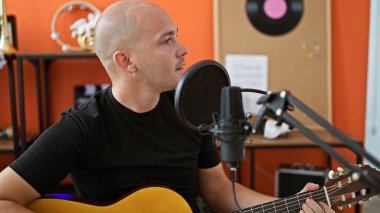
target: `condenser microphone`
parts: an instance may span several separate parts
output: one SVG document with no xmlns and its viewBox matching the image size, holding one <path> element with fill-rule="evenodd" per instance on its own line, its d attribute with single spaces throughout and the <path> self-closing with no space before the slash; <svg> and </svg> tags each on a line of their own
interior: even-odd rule
<svg viewBox="0 0 380 213">
<path fill-rule="evenodd" d="M 214 128 L 210 130 L 221 142 L 221 152 L 222 160 L 226 161 L 229 167 L 236 167 L 240 161 L 245 159 L 245 140 L 250 131 L 250 125 L 245 117 L 243 108 L 242 99 L 242 95 L 241 88 L 237 87 L 229 87 L 231 86 L 222 88 L 221 94 L 220 117 L 216 124 Z"/>
<path fill-rule="evenodd" d="M 230 83 L 229 75 L 223 66 L 216 61 L 206 60 L 197 63 L 191 66 L 181 79 L 175 93 L 175 107 L 178 118 L 184 125 L 192 130 L 212 134 L 221 141 L 221 154 L 222 160 L 226 161 L 230 167 L 236 167 L 239 161 L 244 160 L 245 156 L 244 138 L 250 133 L 250 127 L 244 115 L 242 100 L 242 89 L 238 87 L 232 87 Z"/>
</svg>

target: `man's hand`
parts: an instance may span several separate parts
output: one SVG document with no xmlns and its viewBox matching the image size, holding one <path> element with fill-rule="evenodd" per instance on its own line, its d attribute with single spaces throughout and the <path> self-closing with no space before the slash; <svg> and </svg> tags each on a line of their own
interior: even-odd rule
<svg viewBox="0 0 380 213">
<path fill-rule="evenodd" d="M 320 202 L 318 203 L 313 200 L 314 199 L 308 198 L 304 204 L 302 206 L 302 211 L 301 209 L 300 213 L 334 213 L 335 211 L 331 209 L 328 205 L 322 202 Z M 319 185 L 317 184 L 311 183 L 307 183 L 305 186 L 299 193 L 308 192 L 306 191 L 311 191 L 315 190 L 319 188 Z"/>
</svg>

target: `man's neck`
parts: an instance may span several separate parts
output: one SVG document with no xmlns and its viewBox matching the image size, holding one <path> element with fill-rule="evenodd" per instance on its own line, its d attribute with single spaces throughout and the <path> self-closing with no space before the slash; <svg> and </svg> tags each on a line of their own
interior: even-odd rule
<svg viewBox="0 0 380 213">
<path fill-rule="evenodd" d="M 124 106 L 133 111 L 138 113 L 142 113 L 147 112 L 151 110 L 155 107 L 156 107 L 159 101 L 160 97 L 160 93 L 149 92 L 147 91 L 142 91 L 137 89 L 117 87 L 118 86 L 112 86 L 112 93 L 116 100 Z"/>
</svg>

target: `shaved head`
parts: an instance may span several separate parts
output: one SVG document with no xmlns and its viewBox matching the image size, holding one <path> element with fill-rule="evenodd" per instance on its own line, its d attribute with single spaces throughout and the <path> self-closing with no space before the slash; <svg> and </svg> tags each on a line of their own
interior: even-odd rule
<svg viewBox="0 0 380 213">
<path fill-rule="evenodd" d="M 146 15 L 147 11 L 154 9 L 162 10 L 158 6 L 139 0 L 126 0 L 124 1 L 120 1 L 113 4 L 104 10 L 97 22 L 95 30 L 95 52 L 99 58 L 106 70 L 110 75 L 114 68 L 113 57 L 114 52 L 118 50 L 126 50 L 134 48 L 144 26 L 140 21 L 142 16 Z"/>
<path fill-rule="evenodd" d="M 184 72 L 184 57 L 187 53 L 187 48 L 180 43 L 177 37 L 178 27 L 167 13 L 158 6 L 147 2 L 135 0 L 125 0 L 114 3 L 104 10 L 97 22 L 95 29 L 95 51 L 100 60 L 107 72 L 111 80 L 114 90 L 118 89 L 123 92 L 130 91 L 134 92 L 137 90 L 153 93 L 171 90 L 175 88 Z"/>
</svg>

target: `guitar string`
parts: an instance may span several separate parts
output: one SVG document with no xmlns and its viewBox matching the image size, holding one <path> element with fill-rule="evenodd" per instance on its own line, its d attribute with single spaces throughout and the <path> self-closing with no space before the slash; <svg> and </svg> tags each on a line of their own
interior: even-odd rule
<svg viewBox="0 0 380 213">
<path fill-rule="evenodd" d="M 297 205 L 295 206 L 290 206 L 290 207 L 289 209 L 289 205 L 285 212 L 290 212 L 294 211 L 298 212 L 300 209 L 301 208 Z M 242 213 L 247 213 L 254 212 L 254 210 L 257 212 L 257 208 L 254 208 L 254 209 L 250 209 L 250 210 L 247 209 L 242 211 Z M 266 208 L 268 209 L 259 210 L 259 212 L 266 212 L 272 209 L 270 208 Z M 338 202 L 339 201 L 334 199 L 334 200 L 331 202 L 332 206 Z M 285 211 L 285 208 L 279 209 L 277 207 L 276 211 L 277 209 L 276 213 L 278 211 L 283 212 L 284 209 Z M 293 208 L 294 207 L 296 208 Z"/>
<path fill-rule="evenodd" d="M 287 208 L 285 212 L 290 212 L 295 211 L 297 212 L 301 209 L 297 206 L 299 205 L 295 206 L 290 206 L 293 207 L 297 207 L 295 208 Z M 242 211 L 242 213 L 253 213 L 256 208 L 252 209 L 248 210 L 248 209 Z M 265 209 L 257 211 L 255 212 L 265 212 L 270 210 L 269 208 L 267 209 Z M 333 206 L 335 204 L 339 201 L 336 200 L 334 200 L 331 202 Z M 278 211 L 283 212 L 281 211 L 286 209 L 278 209 Z"/>
<path fill-rule="evenodd" d="M 276 212 L 280 211 L 281 212 L 291 212 L 295 211 L 297 212 L 301 209 L 298 205 L 296 206 L 291 206 L 291 208 L 288 207 L 286 210 L 287 211 L 282 211 L 286 209 L 285 208 L 281 209 L 276 209 Z M 256 208 L 249 210 L 247 209 L 242 211 L 242 213 L 253 213 L 255 209 L 255 212 L 267 212 L 272 209 L 270 208 L 265 209 L 257 211 L 256 211 L 257 209 Z M 331 202 L 332 204 L 333 205 L 339 201 L 335 200 Z M 296 208 L 293 208 L 294 207 Z"/>
<path fill-rule="evenodd" d="M 274 210 L 277 210 L 281 212 L 290 212 L 294 210 L 298 210 L 297 211 L 301 209 L 301 206 L 299 206 L 298 201 L 296 205 L 287 205 L 286 208 L 278 208 L 284 205 L 277 205 L 277 208 Z M 337 197 L 333 197 L 332 204 L 333 205 L 339 201 L 334 198 L 338 197 L 340 196 L 335 196 Z M 265 209 L 263 208 L 264 210 L 269 211 L 271 210 L 272 213 L 273 209 L 271 206 L 270 208 L 266 207 Z M 323 198 L 324 200 L 324 196 L 320 197 L 312 197 L 316 200 L 320 198 Z M 252 209 L 255 210 L 256 210 L 256 208 Z M 300 196 L 301 198 L 303 197 L 301 196 Z M 283 202 L 285 202 L 284 200 Z M 287 204 L 286 202 L 285 204 Z M 245 212 L 247 212 L 246 210 Z M 249 213 L 249 210 L 248 211 Z"/>
<path fill-rule="evenodd" d="M 280 209 L 275 209 L 279 211 L 275 211 L 277 212 L 299 212 L 300 209 L 302 209 L 298 206 L 292 206 L 292 207 L 285 209 L 286 208 Z M 269 210 L 272 210 L 270 209 L 266 209 L 265 213 L 266 212 L 269 212 L 267 211 L 273 212 Z M 337 203 L 337 201 L 333 201 L 332 204 L 332 205 L 336 203 Z M 296 208 L 293 208 L 294 207 Z"/>
<path fill-rule="evenodd" d="M 315 192 L 322 192 L 320 193 L 314 193 L 314 194 L 313 198 L 317 199 L 319 198 L 323 198 L 325 195 L 324 190 L 322 189 L 319 190 Z M 295 197 L 291 197 L 293 198 L 289 198 L 285 200 L 288 201 L 288 200 L 291 202 L 286 202 L 287 203 L 291 203 L 289 204 L 296 202 L 291 200 L 297 199 L 298 202 L 299 199 Z M 298 195 L 298 197 L 304 198 L 302 197 L 308 197 L 309 194 L 306 193 Z M 272 204 L 263 204 L 263 206 L 272 206 Z M 284 202 L 286 201 L 278 201 L 278 203 L 280 202 Z M 316 197 L 320 195 L 323 195 L 319 197 Z"/>
<path fill-rule="evenodd" d="M 308 195 L 308 193 L 303 193 L 297 196 L 297 198 L 289 198 L 284 200 L 278 201 L 278 203 L 283 202 L 284 202 L 284 204 L 276 205 L 276 210 L 282 210 L 280 211 L 287 209 L 291 211 L 294 210 L 293 207 L 297 207 L 295 208 L 298 209 L 300 208 L 298 204 L 298 197 L 301 197 L 301 199 L 309 197 L 310 191 Z M 325 198 L 324 188 L 314 192 L 322 192 L 313 194 L 312 198 L 316 200 Z M 260 206 L 256 207 L 252 209 L 252 206 L 251 208 L 243 209 L 243 213 L 244 212 L 257 209 L 257 208 L 261 208 L 260 209 L 266 206 L 269 206 L 269 208 L 266 208 L 263 210 L 268 209 L 266 210 L 273 209 L 273 207 L 272 206 L 276 204 L 271 204 L 267 203 L 269 204 L 263 204 Z M 325 188 L 330 192 L 328 193 L 333 193 L 340 189 L 339 187 L 334 186 L 330 186 Z M 336 197 L 331 197 L 333 202 L 334 204 L 339 201 L 334 199 L 341 196 L 334 196 Z M 291 201 L 295 199 L 297 199 L 297 204 L 298 205 L 293 205 L 291 204 L 296 202 L 296 201 Z M 348 184 L 349 183 L 344 183 L 342 186 L 342 187 Z M 277 207 L 283 207 L 281 206 L 285 206 L 285 208 L 280 208 L 280 209 Z M 286 202 L 289 200 L 291 202 Z"/>
<path fill-rule="evenodd" d="M 329 193 L 333 193 L 340 189 L 339 187 L 334 186 L 330 186 L 325 188 L 328 189 Z M 266 204 L 262 204 L 262 206 L 256 207 L 252 209 L 252 206 L 251 208 L 243 209 L 244 211 L 242 212 L 251 211 L 249 210 L 254 210 L 257 208 L 263 208 L 263 206 L 272 206 L 272 204 L 268 204 L 270 203 Z M 316 199 L 324 198 L 325 196 L 324 191 L 323 193 L 316 193 L 313 198 Z M 338 202 L 339 201 L 335 200 L 336 197 L 340 197 L 339 195 L 334 197 L 329 197 L 335 199 L 331 201 L 330 202 L 334 204 Z M 285 203 L 285 205 L 287 205 L 287 210 L 289 207 L 288 203 L 292 203 L 293 202 L 288 202 L 282 201 L 278 201 L 278 203 L 283 202 Z M 305 195 L 307 195 L 307 193 L 303 193 L 299 195 L 302 197 Z M 348 184 L 350 183 L 344 183 L 342 186 L 342 187 Z M 290 198 L 287 200 L 292 200 L 296 198 Z M 295 209 L 299 209 L 298 205 L 294 205 L 298 208 Z M 280 206 L 280 207 L 284 205 L 278 205 L 277 207 Z M 278 210 L 284 210 L 285 208 L 281 209 Z M 322 192 L 322 190 L 318 190 L 318 192 L 320 191 Z M 320 195 L 323 195 L 319 197 L 316 197 Z M 290 207 L 294 207 L 295 206 L 291 206 Z M 266 209 L 270 209 L 272 208 L 268 208 Z M 293 210 L 292 208 L 291 210 Z"/>
<path fill-rule="evenodd" d="M 291 208 L 291 209 L 289 210 L 293 210 L 297 209 L 298 211 L 300 208 L 297 201 L 297 205 L 287 205 L 287 208 L 282 208 L 278 210 L 283 210 Z M 316 200 L 318 199 L 322 199 L 325 198 L 324 193 L 320 194 L 314 194 L 316 195 L 311 197 Z M 303 195 L 308 195 L 307 193 L 299 196 L 297 196 L 303 198 L 308 197 Z M 283 202 L 286 204 L 285 205 L 289 203 L 295 203 L 294 201 L 292 202 L 287 202 L 285 203 L 285 201 L 280 201 L 277 203 Z M 340 196 L 336 196 L 331 198 L 335 199 L 333 200 L 334 202 L 336 197 L 338 197 Z M 272 207 L 271 207 L 267 208 L 265 209 L 268 210 L 272 209 Z M 339 189 L 337 186 L 335 191 L 339 190 Z M 278 205 L 277 207 L 280 207 L 284 205 L 282 204 L 283 205 Z M 291 207 L 297 207 L 294 209 Z M 288 200 L 294 199 L 292 198 Z M 279 208 L 275 209 L 277 210 Z M 321 196 L 318 195 L 323 195 Z"/>
</svg>

